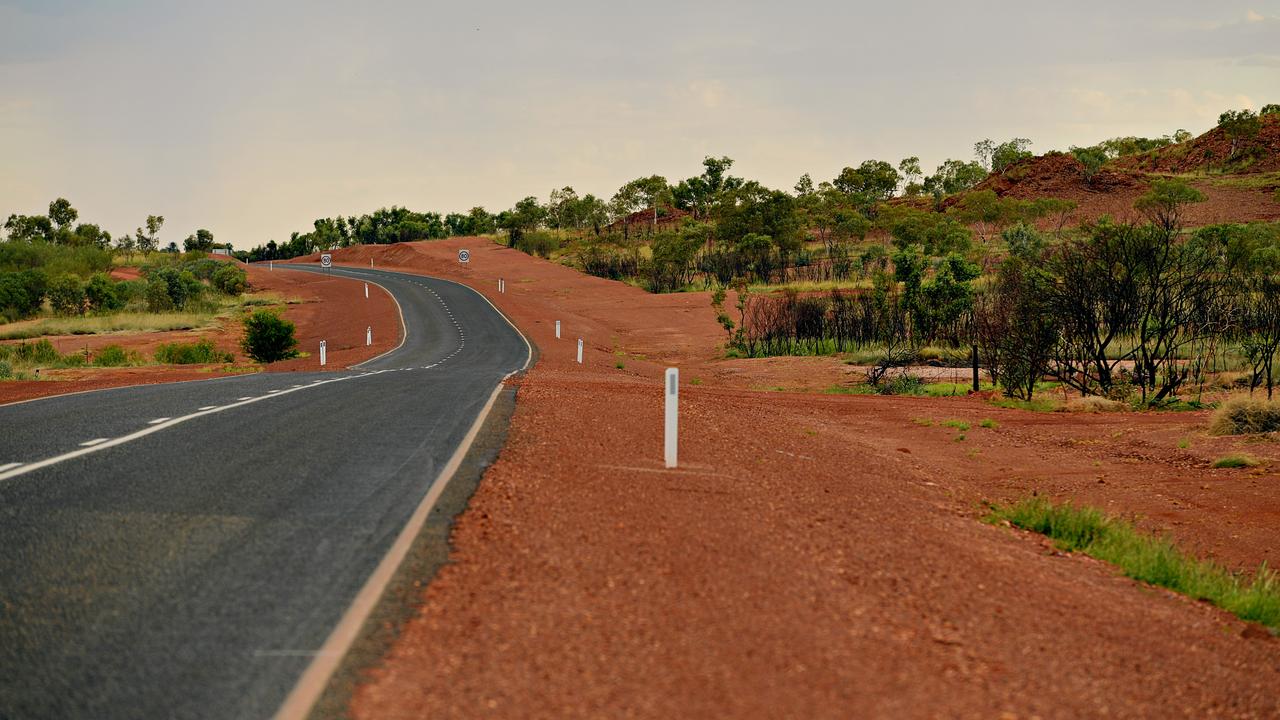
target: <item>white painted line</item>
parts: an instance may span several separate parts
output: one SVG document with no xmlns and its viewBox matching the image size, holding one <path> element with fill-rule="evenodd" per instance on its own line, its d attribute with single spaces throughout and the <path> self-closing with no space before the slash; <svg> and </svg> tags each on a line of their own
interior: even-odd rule
<svg viewBox="0 0 1280 720">
<path fill-rule="evenodd" d="M 245 396 L 243 397 L 237 398 L 237 401 L 241 401 L 248 400 L 252 398 L 252 396 Z"/>
<path fill-rule="evenodd" d="M 24 463 L 16 462 L 11 462 L 0 466 L 0 472 L 4 472 L 18 467 Z"/>
<path fill-rule="evenodd" d="M 337 382 L 345 378 L 336 378 L 319 384 L 304 386 L 295 389 L 271 391 L 273 394 L 264 395 L 226 405 L 213 407 L 208 410 L 199 411 L 153 424 L 148 427 L 114 439 L 102 438 L 81 443 L 82 448 L 42 460 L 6 470 L 0 470 L 0 480 L 5 480 L 103 450 L 125 444 L 193 419 L 226 411 L 306 389 L 315 388 L 330 382 Z"/>
<path fill-rule="evenodd" d="M 161 423 L 166 421 L 170 419 L 169 417 L 163 417 L 157 418 L 147 422 L 148 425 L 153 425 Z"/>
<path fill-rule="evenodd" d="M 203 406 L 198 408 L 199 411 L 204 411 L 213 409 L 218 406 L 209 405 L 211 406 Z"/>
</svg>

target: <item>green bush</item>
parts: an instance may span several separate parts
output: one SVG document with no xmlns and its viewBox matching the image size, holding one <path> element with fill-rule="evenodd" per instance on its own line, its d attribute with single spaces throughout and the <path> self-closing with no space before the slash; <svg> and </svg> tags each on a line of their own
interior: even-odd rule
<svg viewBox="0 0 1280 720">
<path fill-rule="evenodd" d="M 293 323 L 268 310 L 259 310 L 244 318 L 245 334 L 241 345 L 246 354 L 258 362 L 268 363 L 295 357 L 297 353 L 296 348 L 298 344 L 294 335 L 295 327 Z"/>
<path fill-rule="evenodd" d="M 877 388 L 878 395 L 915 395 L 922 394 L 925 383 L 921 378 L 910 375 L 900 375 L 888 382 L 880 384 Z"/>
<path fill-rule="evenodd" d="M 47 292 L 50 304 L 55 314 L 62 316 L 80 315 L 84 313 L 85 305 L 85 291 L 83 283 L 75 276 L 67 274 L 59 277 L 50 283 Z"/>
<path fill-rule="evenodd" d="M 220 351 L 210 340 L 204 339 L 194 343 L 168 343 L 157 346 L 154 356 L 157 362 L 168 364 L 208 364 L 230 362 L 234 359 L 231 354 Z"/>
<path fill-rule="evenodd" d="M 149 312 L 155 313 L 171 311 L 175 308 L 170 292 L 168 283 L 164 278 L 154 277 L 147 282 L 145 293 L 146 306 Z"/>
<path fill-rule="evenodd" d="M 237 296 L 243 293 L 247 288 L 247 275 L 244 270 L 229 263 L 218 263 L 222 266 L 212 274 L 211 281 L 214 287 L 225 294 L 232 296 Z"/>
<path fill-rule="evenodd" d="M 84 289 L 86 299 L 90 308 L 96 312 L 110 312 L 120 309 L 125 303 L 118 290 L 118 284 L 105 273 L 97 273 L 92 276 Z"/>
<path fill-rule="evenodd" d="M 17 345 L 6 346 L 8 350 L 7 355 L 17 362 L 25 364 L 52 364 L 61 361 L 62 357 L 48 339 L 42 339 L 33 343 L 24 342 Z"/>
<path fill-rule="evenodd" d="M 0 380 L 9 379 L 13 377 L 13 372 L 12 365 L 6 361 L 0 360 Z"/>
<path fill-rule="evenodd" d="M 0 272 L 0 321 L 9 322 L 31 316 L 39 312 L 47 290 L 47 277 L 41 270 L 24 270 L 17 272 Z"/>
<path fill-rule="evenodd" d="M 542 231 L 522 233 L 515 243 L 516 248 L 527 254 L 539 256 L 545 258 L 549 258 L 552 252 L 560 248 L 560 239 L 553 233 Z"/>
<path fill-rule="evenodd" d="M 129 351 L 118 345 L 109 345 L 101 348 L 94 354 L 93 361 L 93 365 L 101 367 L 116 367 L 134 364 L 138 359 L 137 354 L 133 352 Z"/>
<path fill-rule="evenodd" d="M 1214 435 L 1228 435 L 1257 434 L 1280 431 L 1280 402 L 1246 398 L 1237 398 L 1224 403 L 1214 414 L 1210 427 L 1210 433 Z"/>
</svg>

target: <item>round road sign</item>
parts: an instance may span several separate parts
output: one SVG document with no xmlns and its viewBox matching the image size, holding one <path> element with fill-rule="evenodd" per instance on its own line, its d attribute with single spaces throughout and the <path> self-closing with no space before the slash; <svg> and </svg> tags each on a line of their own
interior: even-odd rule
<svg viewBox="0 0 1280 720">
<path fill-rule="evenodd" d="M 321 254 L 321 264 L 322 268 L 330 268 L 332 264 L 332 258 L 330 254 Z"/>
<path fill-rule="evenodd" d="M 459 262 L 464 264 L 469 262 L 470 252 L 466 249 L 461 249 L 458 254 Z"/>
</svg>

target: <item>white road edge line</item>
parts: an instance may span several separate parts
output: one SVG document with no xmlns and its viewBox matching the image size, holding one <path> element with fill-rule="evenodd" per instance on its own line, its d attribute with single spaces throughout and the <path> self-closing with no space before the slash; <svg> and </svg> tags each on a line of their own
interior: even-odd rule
<svg viewBox="0 0 1280 720">
<path fill-rule="evenodd" d="M 358 636 L 362 627 L 413 544 L 435 503 L 457 470 L 492 408 L 507 379 L 528 367 L 532 359 L 532 346 L 519 328 L 484 295 L 470 286 L 441 278 L 433 278 L 469 289 L 487 302 L 511 327 L 526 344 L 527 354 L 524 364 L 501 379 L 455 452 L 434 482 L 393 544 L 350 605 L 313 660 L 303 673 L 275 715 L 276 720 L 301 720 L 307 717 L 327 687 L 332 676 Z"/>
<path fill-rule="evenodd" d="M 18 462 L 11 462 L 0 466 L 0 473 L 17 467 L 19 467 L 24 463 Z"/>
<path fill-rule="evenodd" d="M 153 425 L 164 422 L 170 419 L 169 417 L 163 417 L 157 418 L 147 422 L 148 425 Z"/>
<path fill-rule="evenodd" d="M 102 443 L 107 442 L 108 438 L 96 438 L 80 443 L 80 446 L 85 447 L 92 447 L 98 445 Z"/>
</svg>

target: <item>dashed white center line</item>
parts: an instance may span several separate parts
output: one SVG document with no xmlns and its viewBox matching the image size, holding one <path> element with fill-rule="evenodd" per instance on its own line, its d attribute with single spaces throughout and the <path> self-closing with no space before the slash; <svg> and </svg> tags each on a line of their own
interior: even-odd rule
<svg viewBox="0 0 1280 720">
<path fill-rule="evenodd" d="M 243 401 L 247 400 L 252 399 L 253 396 L 245 396 L 243 397 L 237 398 L 237 401 Z"/>
<path fill-rule="evenodd" d="M 157 418 L 147 422 L 148 425 L 153 425 L 161 423 L 166 421 L 170 419 L 169 417 L 163 417 Z"/>
<path fill-rule="evenodd" d="M 21 466 L 24 463 L 16 462 L 11 462 L 0 466 L 0 472 L 4 472 Z"/>
<path fill-rule="evenodd" d="M 213 409 L 217 407 L 218 406 L 210 405 L 209 406 L 205 406 L 201 407 L 198 408 L 199 411 L 204 411 Z"/>
<path fill-rule="evenodd" d="M 80 443 L 81 446 L 86 447 L 90 447 L 107 441 L 109 438 L 97 438 Z"/>
</svg>

